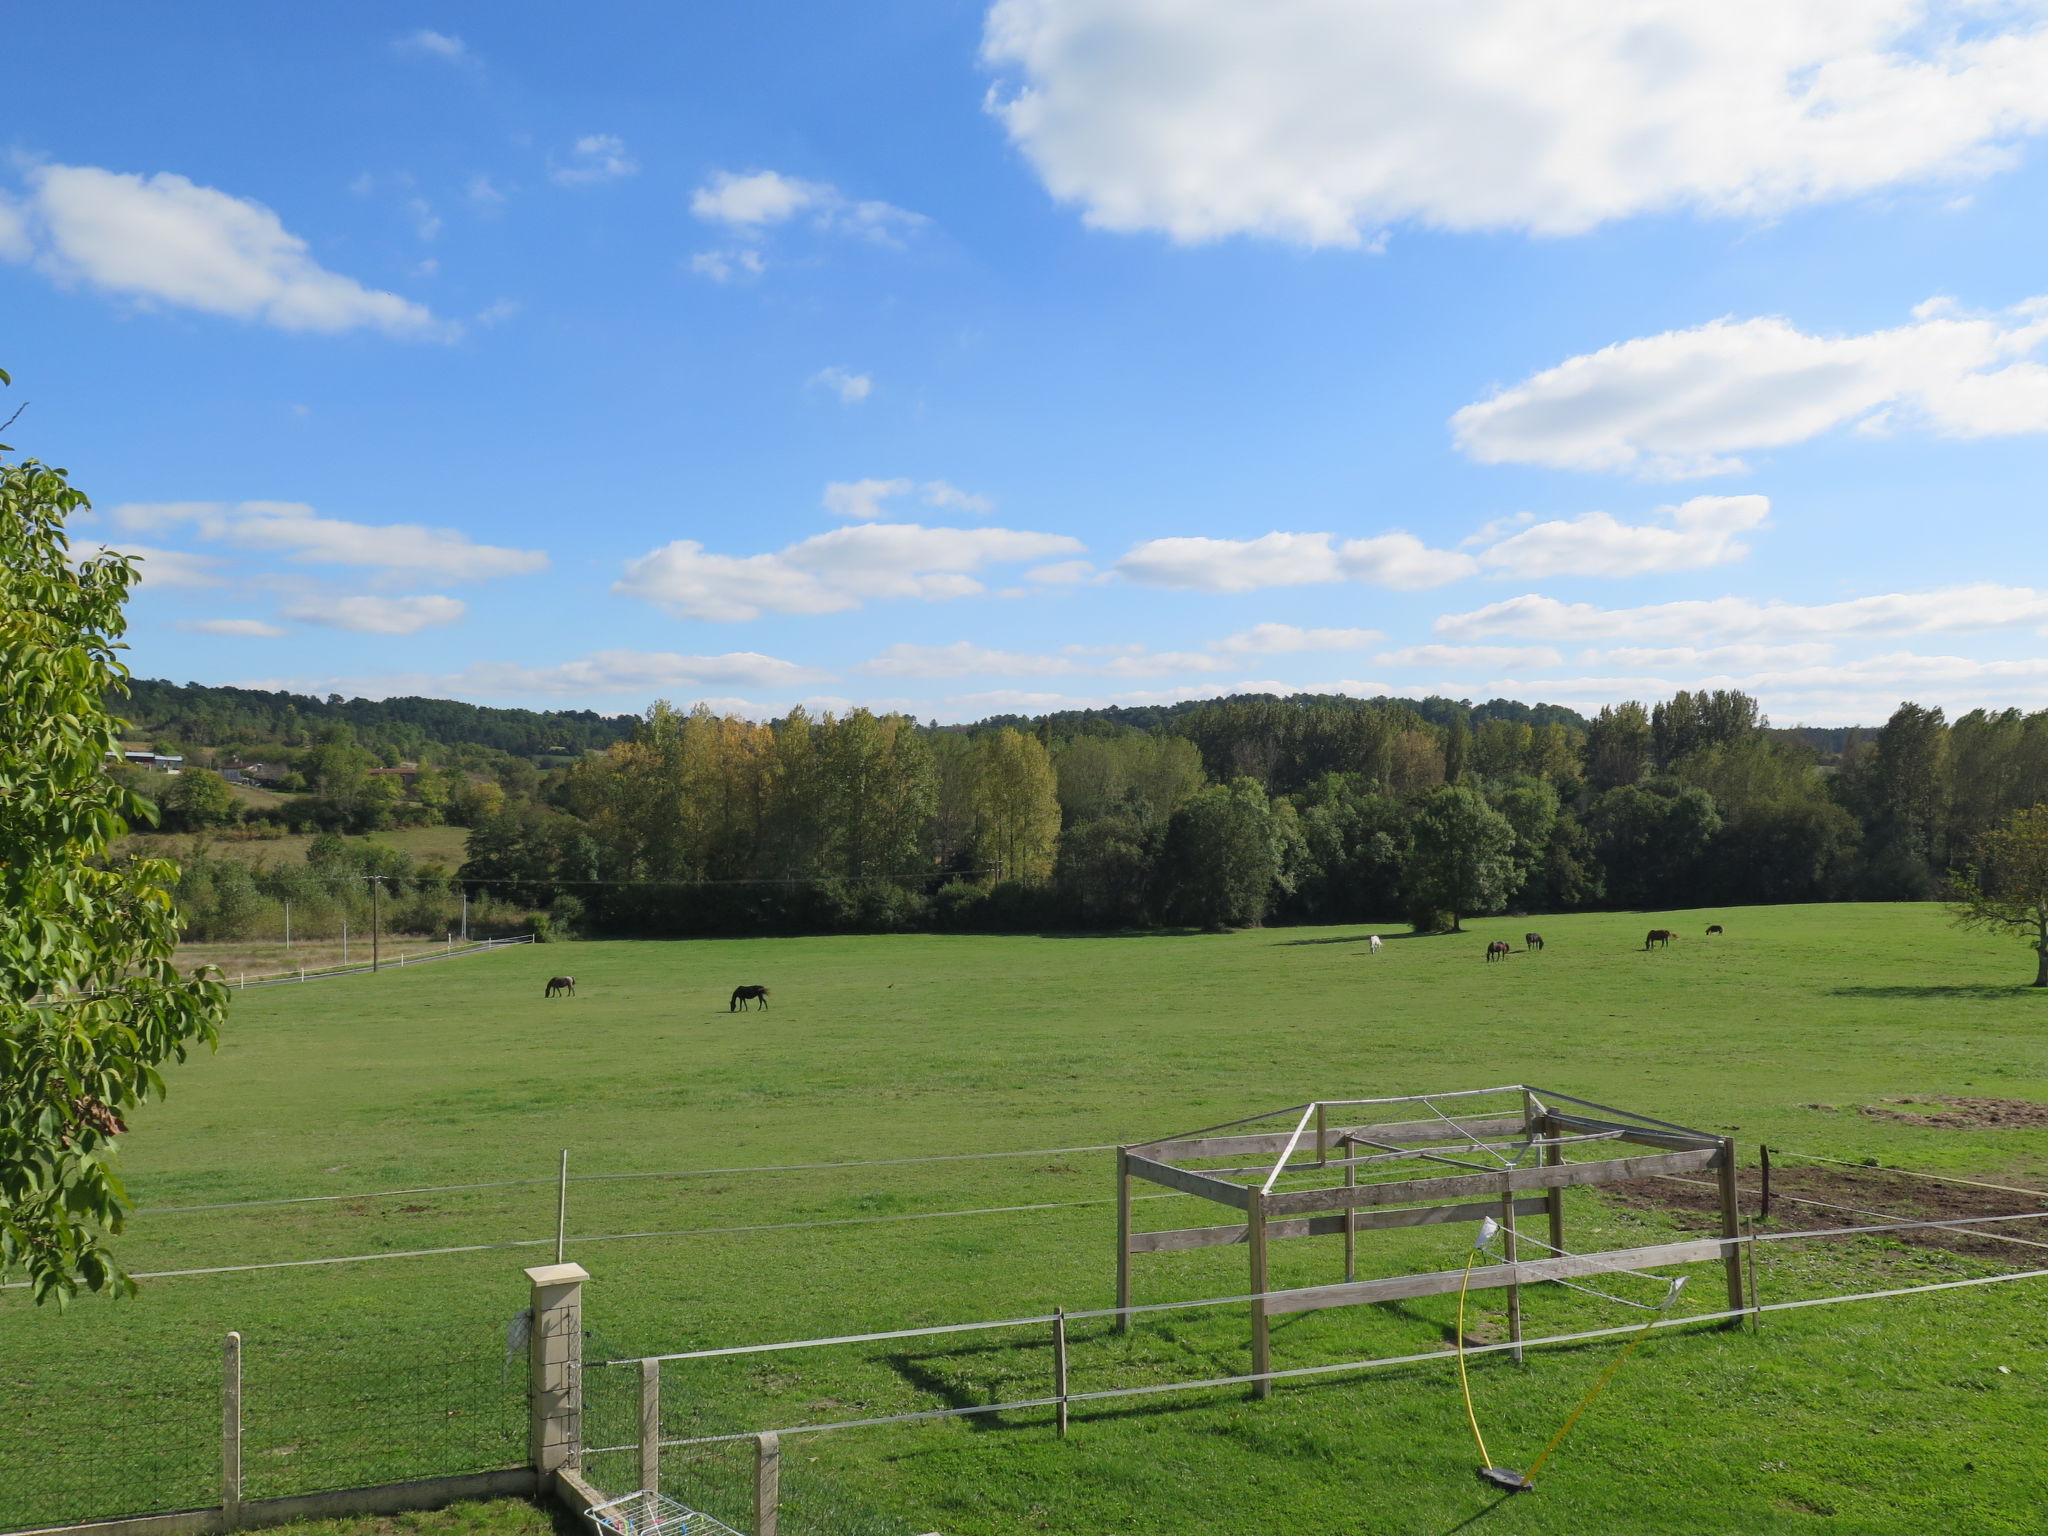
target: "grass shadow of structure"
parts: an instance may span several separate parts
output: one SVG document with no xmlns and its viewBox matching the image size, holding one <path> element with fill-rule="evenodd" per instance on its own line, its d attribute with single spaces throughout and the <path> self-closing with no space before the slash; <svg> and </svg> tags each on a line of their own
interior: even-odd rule
<svg viewBox="0 0 2048 1536">
<path fill-rule="evenodd" d="M 1830 989 L 1830 996 L 1846 997 L 1916 999 L 1962 998 L 1994 999 L 2023 996 L 2048 997 L 2048 989 L 2037 988 L 2027 983 L 1992 985 L 1980 984 L 1865 986 L 1844 986 Z"/>
</svg>

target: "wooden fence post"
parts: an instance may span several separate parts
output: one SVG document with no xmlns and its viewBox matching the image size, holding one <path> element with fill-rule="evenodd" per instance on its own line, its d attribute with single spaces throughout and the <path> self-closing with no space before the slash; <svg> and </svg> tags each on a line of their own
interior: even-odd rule
<svg viewBox="0 0 2048 1536">
<path fill-rule="evenodd" d="M 1267 1302 L 1262 1298 L 1268 1287 L 1268 1254 L 1264 1195 L 1254 1190 L 1250 1195 L 1247 1216 L 1250 1291 L 1257 1297 L 1251 1304 L 1252 1373 L 1263 1378 L 1270 1368 L 1270 1340 Z M 1272 1387 L 1270 1380 L 1260 1379 L 1254 1383 L 1254 1396 L 1260 1399 L 1270 1398 Z"/>
<path fill-rule="evenodd" d="M 225 1335 L 223 1353 L 222 1477 L 222 1507 L 224 1524 L 232 1529 L 240 1524 L 242 1489 L 241 1447 L 242 1437 L 242 1388 L 241 1355 L 242 1337 L 238 1331 L 230 1331 Z"/>
<path fill-rule="evenodd" d="M 1525 1357 L 1520 1343 L 1523 1335 L 1522 1322 L 1521 1289 L 1520 1284 L 1510 1284 L 1507 1288 L 1508 1333 L 1513 1347 L 1510 1353 L 1515 1364 L 1522 1364 Z M 1501 1197 L 1501 1225 L 1503 1240 L 1503 1255 L 1509 1266 L 1518 1262 L 1518 1235 L 1516 1225 L 1514 1192 L 1510 1190 Z"/>
<path fill-rule="evenodd" d="M 1116 1306 L 1118 1310 L 1116 1330 L 1120 1335 L 1129 1333 L 1130 1322 L 1127 1310 L 1131 1303 L 1130 1243 L 1131 1235 L 1131 1190 L 1127 1150 L 1119 1147 L 1116 1154 L 1116 1211 L 1118 1248 L 1116 1274 Z"/>
<path fill-rule="evenodd" d="M 1735 1147 L 1733 1138 L 1720 1138 L 1721 1157 L 1717 1170 L 1722 1222 L 1722 1237 L 1736 1240 L 1742 1233 Z M 1729 1310 L 1740 1312 L 1745 1306 L 1743 1256 L 1738 1243 L 1731 1243 L 1727 1249 L 1724 1262 Z M 1739 1319 L 1730 1321 L 1739 1327 Z"/>
<path fill-rule="evenodd" d="M 1065 1313 L 1062 1306 L 1056 1309 L 1053 1325 L 1053 1353 L 1054 1357 L 1057 1435 L 1064 1439 L 1068 1433 L 1069 1417 L 1068 1357 Z"/>
<path fill-rule="evenodd" d="M 779 1508 L 779 1439 L 773 1432 L 756 1436 L 754 1536 L 777 1536 Z"/>
<path fill-rule="evenodd" d="M 658 1492 L 660 1488 L 660 1385 L 661 1363 L 654 1359 L 643 1359 L 641 1363 L 641 1380 L 639 1438 L 639 1486 L 643 1491 Z"/>
<path fill-rule="evenodd" d="M 1345 1283 L 1356 1282 L 1356 1249 L 1358 1210 L 1355 1203 L 1347 1201 L 1343 1211 L 1343 1246 Z M 1345 1188 L 1356 1189 L 1357 1171 L 1356 1165 L 1357 1145 L 1348 1135 L 1341 1138 L 1339 1145 L 1345 1159 Z"/>
</svg>

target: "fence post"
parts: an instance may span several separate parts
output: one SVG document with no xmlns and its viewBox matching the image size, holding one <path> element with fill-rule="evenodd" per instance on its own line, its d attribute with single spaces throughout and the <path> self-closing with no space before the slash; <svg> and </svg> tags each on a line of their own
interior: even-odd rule
<svg viewBox="0 0 2048 1536">
<path fill-rule="evenodd" d="M 779 1437 L 771 1432 L 756 1436 L 754 1536 L 777 1536 L 779 1508 Z"/>
<path fill-rule="evenodd" d="M 1053 1325 L 1053 1350 L 1055 1374 L 1056 1424 L 1058 1437 L 1064 1438 L 1068 1432 L 1069 1410 L 1068 1352 L 1067 1346 L 1066 1318 L 1063 1306 L 1056 1309 Z"/>
<path fill-rule="evenodd" d="M 589 1276 L 582 1266 L 571 1263 L 535 1267 L 524 1270 L 531 1284 L 529 1450 L 531 1465 L 544 1477 L 579 1463 L 581 1448 L 581 1391 L 582 1349 L 581 1288 Z"/>
<path fill-rule="evenodd" d="M 660 1458 L 660 1361 L 644 1358 L 641 1362 L 641 1379 L 639 1441 L 639 1486 L 643 1491 L 658 1492 L 660 1488 L 659 1466 Z"/>
<path fill-rule="evenodd" d="M 222 1507 L 224 1524 L 230 1528 L 239 1525 L 242 1481 L 241 1464 L 242 1415 L 241 1336 L 237 1330 L 225 1334 L 223 1354 L 222 1473 Z"/>
</svg>

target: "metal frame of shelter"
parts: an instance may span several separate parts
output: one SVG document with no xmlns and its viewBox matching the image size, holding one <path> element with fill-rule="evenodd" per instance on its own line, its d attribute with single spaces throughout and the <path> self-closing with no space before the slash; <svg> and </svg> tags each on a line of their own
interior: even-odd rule
<svg viewBox="0 0 2048 1536">
<path fill-rule="evenodd" d="M 1734 1140 L 1525 1084 L 1433 1094 L 1318 1101 L 1122 1148 L 1117 1151 L 1117 1329 L 1128 1332 L 1133 1255 L 1244 1243 L 1249 1249 L 1252 1373 L 1264 1379 L 1271 1369 L 1269 1319 L 1277 1315 L 1484 1288 L 1507 1288 L 1509 1340 L 1520 1344 L 1521 1285 L 1716 1259 L 1724 1263 L 1730 1310 L 1745 1306 Z M 1563 1190 L 1663 1175 L 1711 1174 L 1718 1183 L 1722 1236 L 1578 1255 L 1565 1250 Z M 1490 1219 L 1500 1223 L 1503 1263 L 1358 1281 L 1357 1236 L 1366 1231 Z M 1278 1238 L 1342 1235 L 1344 1282 L 1276 1292 L 1268 1290 L 1268 1244 Z M 1243 1219 L 1230 1225 L 1138 1232 L 1132 1230 L 1132 1180 L 1141 1179 L 1237 1209 Z M 1518 1217 L 1547 1216 L 1547 1242 L 1517 1231 Z M 1657 1149 L 1647 1154 L 1604 1156 L 1614 1143 Z M 1521 1259 L 1521 1241 L 1535 1241 L 1547 1256 Z M 1416 1163 L 1447 1168 L 1427 1176 L 1412 1176 Z M 1414 1105 L 1428 1111 L 1429 1119 L 1380 1117 L 1413 1113 Z M 1260 1379 L 1257 1395 L 1270 1395 L 1271 1380 Z"/>
</svg>

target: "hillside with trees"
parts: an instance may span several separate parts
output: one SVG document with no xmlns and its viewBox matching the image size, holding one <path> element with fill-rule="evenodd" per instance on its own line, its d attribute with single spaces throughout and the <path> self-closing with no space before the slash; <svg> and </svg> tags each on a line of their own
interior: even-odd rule
<svg viewBox="0 0 2048 1536">
<path fill-rule="evenodd" d="M 1904 704 L 1877 730 L 1772 729 L 1751 697 L 1709 691 L 1606 707 L 1590 720 L 1559 706 L 1307 696 L 1242 696 L 1156 708 L 1083 711 L 945 727 L 862 711 L 761 723 L 657 704 L 640 718 L 492 710 L 428 700 L 342 701 L 143 683 L 136 713 L 194 764 L 257 752 L 291 766 L 275 805 L 247 805 L 201 768 L 156 784 L 167 828 L 241 839 L 287 828 L 342 834 L 445 821 L 468 829 L 461 867 L 420 867 L 360 839 L 319 838 L 319 869 L 225 869 L 205 850 L 187 859 L 187 920 L 223 938 L 287 898 L 317 906 L 310 880 L 340 905 L 373 873 L 423 932 L 446 923 L 462 892 L 507 922 L 538 913 L 558 931 L 658 936 L 841 930 L 1188 927 L 1403 919 L 1431 931 L 1479 914 L 1940 896 L 1987 830 L 2048 799 L 2048 713 L 1974 711 L 1950 723 L 1939 710 Z"/>
</svg>

